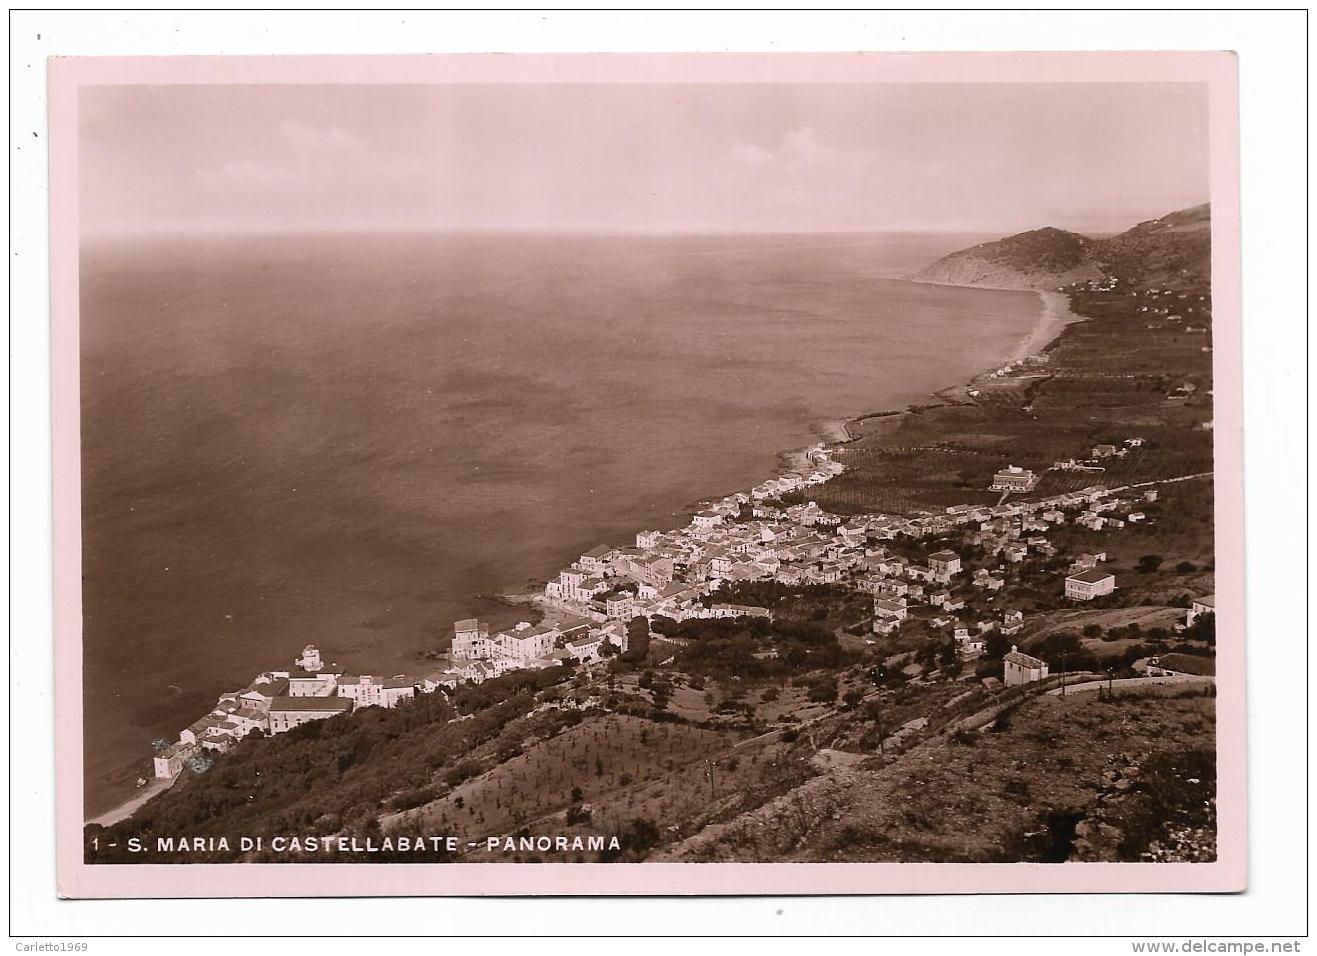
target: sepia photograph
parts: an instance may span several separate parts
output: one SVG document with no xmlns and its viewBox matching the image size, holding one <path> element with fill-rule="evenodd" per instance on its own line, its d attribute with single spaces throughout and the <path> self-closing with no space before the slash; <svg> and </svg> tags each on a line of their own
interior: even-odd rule
<svg viewBox="0 0 1317 956">
<path fill-rule="evenodd" d="M 720 864 L 818 864 L 766 871 L 773 887 L 916 889 L 912 869 L 953 892 L 1011 885 L 1082 889 L 1099 877 L 1151 889 L 1243 889 L 1243 610 L 1234 61 L 1227 53 L 881 56 L 374 58 L 252 64 L 69 60 L 52 65 L 52 119 L 68 131 L 54 173 L 56 256 L 65 250 L 71 364 L 55 368 L 73 394 L 72 500 L 56 499 L 78 541 L 55 617 L 66 656 L 57 687 L 69 843 L 89 895 L 112 895 L 148 869 L 164 895 L 203 895 L 205 870 L 239 896 L 245 871 L 432 871 L 421 892 L 627 892 L 653 864 L 679 864 L 705 892 L 755 892 L 716 874 Z"/>
</svg>

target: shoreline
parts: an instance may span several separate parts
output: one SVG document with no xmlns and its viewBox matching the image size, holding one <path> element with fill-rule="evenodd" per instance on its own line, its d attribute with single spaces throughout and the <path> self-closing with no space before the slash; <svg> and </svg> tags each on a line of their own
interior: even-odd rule
<svg viewBox="0 0 1317 956">
<path fill-rule="evenodd" d="M 986 368 L 964 382 L 950 385 L 929 393 L 937 400 L 936 404 L 912 403 L 903 408 L 854 415 L 838 422 L 846 438 L 833 444 L 845 444 L 859 439 L 854 428 L 862 423 L 884 418 L 882 427 L 894 427 L 908 415 L 949 403 L 963 403 L 972 401 L 971 391 L 980 383 L 995 375 L 999 370 L 1026 362 L 1049 351 L 1068 327 L 1087 320 L 1070 310 L 1070 297 L 1065 293 L 1053 291 L 1009 289 L 962 284 L 921 282 L 926 285 L 944 285 L 959 288 L 980 288 L 995 291 L 1032 291 L 1040 298 L 1040 314 L 1035 324 L 1008 355 L 992 367 Z M 803 455 L 804 450 L 794 450 L 785 454 Z"/>
<path fill-rule="evenodd" d="M 1003 361 L 971 377 L 967 383 L 948 386 L 930 394 L 941 403 L 962 400 L 952 396 L 957 392 L 963 393 L 997 369 L 1023 361 L 1046 350 L 1068 326 L 1084 319 L 1069 311 L 1069 297 L 1063 293 L 1032 290 L 1005 290 L 1010 291 L 1035 291 L 1040 300 L 1040 314 L 1036 322 Z M 924 402 L 912 402 L 903 408 L 861 413 L 844 417 L 823 419 L 812 426 L 820 440 L 810 445 L 791 448 L 776 453 L 777 464 L 771 477 L 809 470 L 811 466 L 810 454 L 821 448 L 833 451 L 860 438 L 854 428 L 862 422 L 885 418 L 884 426 L 891 427 L 918 410 L 937 406 Z M 535 579 L 529 579 L 520 584 L 497 588 L 470 596 L 495 601 L 512 608 L 524 609 L 541 622 L 551 616 L 550 609 L 537 599 L 538 593 L 524 590 Z M 128 818 L 155 796 L 167 789 L 150 786 L 145 793 L 135 793 L 133 797 L 105 812 L 84 820 L 84 826 L 110 819 L 115 822 Z M 674 509 L 671 515 L 686 517 L 710 503 L 743 492 L 742 488 L 729 492 L 700 499 Z M 958 286 L 964 288 L 987 288 L 978 286 Z M 945 283 L 921 283 L 932 285 L 950 285 Z"/>
<path fill-rule="evenodd" d="M 1033 356 L 1047 351 L 1053 342 L 1066 327 L 1076 322 L 1083 321 L 1083 317 L 1074 314 L 1069 308 L 1069 297 L 1064 293 L 1053 291 L 1039 291 L 1038 294 L 1043 304 L 1043 310 L 1037 324 L 1019 345 L 1011 357 L 1011 362 L 1021 362 Z"/>
</svg>

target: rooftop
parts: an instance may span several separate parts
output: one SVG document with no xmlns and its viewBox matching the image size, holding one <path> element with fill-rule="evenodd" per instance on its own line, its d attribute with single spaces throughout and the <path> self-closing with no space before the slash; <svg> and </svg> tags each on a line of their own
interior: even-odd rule
<svg viewBox="0 0 1317 956">
<path fill-rule="evenodd" d="M 1046 666 L 1042 660 L 1017 651 L 1013 651 L 1003 656 L 1003 660 L 1029 669 L 1034 669 Z"/>
<path fill-rule="evenodd" d="M 271 702 L 270 713 L 283 712 L 344 712 L 352 709 L 352 701 L 346 698 L 338 697 L 278 697 Z"/>
<path fill-rule="evenodd" d="M 1103 571 L 1095 569 L 1089 569 L 1075 574 L 1069 575 L 1066 580 L 1092 584 L 1098 583 L 1114 577 L 1110 572 Z"/>
</svg>

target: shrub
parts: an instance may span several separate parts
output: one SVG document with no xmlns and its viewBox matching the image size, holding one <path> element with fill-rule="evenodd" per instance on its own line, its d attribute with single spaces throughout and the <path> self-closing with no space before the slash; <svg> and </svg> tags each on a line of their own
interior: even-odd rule
<svg viewBox="0 0 1317 956">
<path fill-rule="evenodd" d="M 807 699 L 812 702 L 828 703 L 836 701 L 838 691 L 836 677 L 825 677 L 811 684 L 807 693 Z"/>
<path fill-rule="evenodd" d="M 468 759 L 461 762 L 445 773 L 445 782 L 451 787 L 456 787 L 469 778 L 479 775 L 481 771 L 479 763 Z"/>
<path fill-rule="evenodd" d="M 1138 573 L 1145 574 L 1157 572 L 1164 560 L 1160 555 L 1149 554 L 1140 557 L 1135 568 Z"/>
</svg>

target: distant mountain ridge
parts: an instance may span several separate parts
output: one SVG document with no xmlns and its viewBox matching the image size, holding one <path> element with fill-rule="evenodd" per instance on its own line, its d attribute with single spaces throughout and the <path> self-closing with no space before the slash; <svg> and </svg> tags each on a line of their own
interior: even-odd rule
<svg viewBox="0 0 1317 956">
<path fill-rule="evenodd" d="M 1201 288 L 1210 284 L 1210 204 L 1202 204 L 1139 224 L 1113 237 L 1098 239 L 1052 227 L 1028 231 L 952 253 L 910 277 L 912 281 L 963 286 L 1044 291 L 1078 282 L 1113 277 L 1133 285 L 1172 288 Z"/>
</svg>

